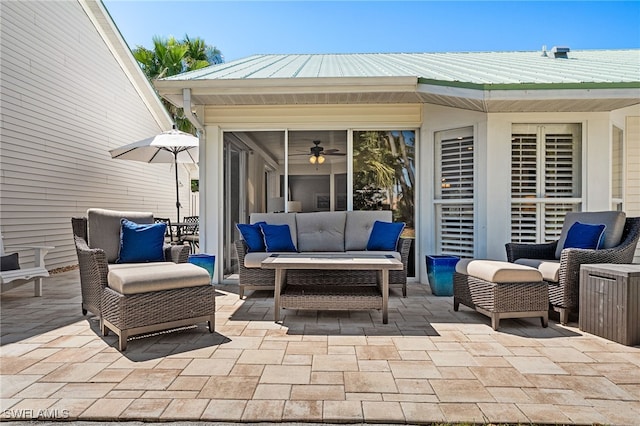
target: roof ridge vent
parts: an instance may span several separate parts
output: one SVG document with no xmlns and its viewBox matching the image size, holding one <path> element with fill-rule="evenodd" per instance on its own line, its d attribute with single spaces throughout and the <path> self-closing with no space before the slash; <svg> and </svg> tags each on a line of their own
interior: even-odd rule
<svg viewBox="0 0 640 426">
<path fill-rule="evenodd" d="M 570 48 L 567 46 L 555 46 L 551 49 L 551 53 L 552 53 L 554 58 L 562 58 L 567 59 L 568 57 L 568 53 L 570 52 Z"/>
</svg>

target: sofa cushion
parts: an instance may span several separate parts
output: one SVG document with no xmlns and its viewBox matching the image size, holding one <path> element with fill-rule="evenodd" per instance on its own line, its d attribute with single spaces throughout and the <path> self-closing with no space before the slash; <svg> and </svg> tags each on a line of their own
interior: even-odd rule
<svg viewBox="0 0 640 426">
<path fill-rule="evenodd" d="M 570 248 L 589 249 L 593 250 L 601 248 L 605 228 L 605 224 L 592 225 L 594 224 L 584 224 L 580 222 L 575 222 L 568 231 L 563 248 Z"/>
<path fill-rule="evenodd" d="M 265 252 L 266 249 L 264 241 L 264 235 L 263 235 L 259 225 L 262 224 L 266 224 L 266 222 L 258 222 L 254 224 L 236 224 L 236 226 L 240 232 L 243 239 L 247 245 L 248 249 L 247 252 Z"/>
<path fill-rule="evenodd" d="M 389 222 L 375 221 L 373 228 L 370 234 L 366 249 L 370 251 L 393 251 L 397 246 L 398 240 L 405 226 L 405 222 Z"/>
<path fill-rule="evenodd" d="M 296 213 L 251 213 L 250 218 L 250 223 L 254 224 L 262 221 L 268 224 L 278 225 L 287 224 L 289 227 L 293 243 L 297 246 L 297 234 L 296 217 Z"/>
<path fill-rule="evenodd" d="M 158 263 L 151 267 L 135 267 L 116 269 L 111 269 L 108 274 L 108 286 L 114 290 L 124 295 L 128 295 L 173 289 L 210 285 L 210 278 L 208 273 L 205 269 L 189 263 L 175 264 Z"/>
<path fill-rule="evenodd" d="M 154 224 L 153 213 L 149 212 L 140 212 L 118 211 L 92 208 L 87 211 L 88 239 L 87 243 L 90 248 L 99 248 L 105 251 L 108 263 L 115 263 L 119 255 L 120 243 L 121 218 L 126 218 L 139 224 Z"/>
<path fill-rule="evenodd" d="M 297 247 L 300 252 L 317 252 L 344 251 L 346 214 L 346 212 L 341 211 L 339 212 L 330 212 L 298 213 L 296 216 L 296 221 L 298 237 Z"/>
<path fill-rule="evenodd" d="M 139 224 L 123 218 L 121 221 L 121 244 L 117 263 L 128 263 L 159 262 L 164 261 L 164 237 L 167 225 L 165 223 Z"/>
<path fill-rule="evenodd" d="M 345 236 L 345 250 L 366 250 L 372 228 L 375 221 L 392 222 L 392 212 L 389 210 L 381 210 L 379 211 L 350 211 L 346 212 Z"/>
<path fill-rule="evenodd" d="M 559 278 L 560 262 L 556 260 L 546 260 L 536 259 L 520 258 L 513 263 L 532 267 L 538 269 L 541 273 L 544 280 L 551 282 L 559 282 Z"/>
<path fill-rule="evenodd" d="M 298 252 L 292 240 L 289 227 L 287 224 L 279 225 L 272 225 L 264 223 L 259 225 L 264 237 L 266 251 L 270 253 L 277 252 Z"/>
<path fill-rule="evenodd" d="M 559 260 L 569 230 L 574 223 L 579 222 L 586 224 L 605 224 L 605 231 L 603 241 L 601 248 L 613 248 L 620 244 L 626 220 L 626 213 L 617 211 L 602 211 L 598 212 L 570 212 L 566 214 L 561 233 L 556 250 L 555 257 Z"/>
<path fill-rule="evenodd" d="M 456 265 L 456 272 L 479 278 L 486 281 L 496 283 L 534 282 L 543 281 L 542 273 L 533 267 L 500 261 L 468 259 L 461 259 Z"/>
</svg>

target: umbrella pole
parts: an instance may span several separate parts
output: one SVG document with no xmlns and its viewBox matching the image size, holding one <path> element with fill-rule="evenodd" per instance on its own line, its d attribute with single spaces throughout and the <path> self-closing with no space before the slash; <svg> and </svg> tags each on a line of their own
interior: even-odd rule
<svg viewBox="0 0 640 426">
<path fill-rule="evenodd" d="M 174 160 L 175 178 L 176 198 L 177 218 L 177 222 L 181 221 L 180 220 L 180 212 L 179 191 L 179 185 L 177 164 L 177 152 L 174 152 Z"/>
</svg>

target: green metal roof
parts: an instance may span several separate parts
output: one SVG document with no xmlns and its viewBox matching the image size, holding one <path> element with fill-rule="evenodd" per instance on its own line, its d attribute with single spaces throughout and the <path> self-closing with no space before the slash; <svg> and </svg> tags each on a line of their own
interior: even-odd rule
<svg viewBox="0 0 640 426">
<path fill-rule="evenodd" d="M 520 89 L 609 87 L 614 88 L 640 88 L 640 50 L 571 50 L 566 58 L 555 58 L 550 50 L 545 57 L 541 51 L 444 53 L 387 53 L 365 54 L 260 54 L 163 79 L 169 81 L 238 80 L 267 79 L 290 79 L 348 77 L 416 77 L 419 83 L 461 87 L 503 89 L 515 88 Z"/>
</svg>

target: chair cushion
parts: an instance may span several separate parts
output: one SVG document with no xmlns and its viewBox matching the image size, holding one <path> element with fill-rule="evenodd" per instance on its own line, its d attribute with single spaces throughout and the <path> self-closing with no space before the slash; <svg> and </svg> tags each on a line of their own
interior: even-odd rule
<svg viewBox="0 0 640 426">
<path fill-rule="evenodd" d="M 559 282 L 559 278 L 560 262 L 556 260 L 546 260 L 536 259 L 520 258 L 513 263 L 532 267 L 538 269 L 541 273 L 544 280 L 552 282 Z"/>
<path fill-rule="evenodd" d="M 297 246 L 300 252 L 319 252 L 344 251 L 346 212 L 316 212 L 314 213 L 300 213 L 296 215 L 296 220 L 298 236 L 298 241 Z"/>
<path fill-rule="evenodd" d="M 259 224 L 266 224 L 266 222 L 258 222 L 254 224 L 237 224 L 236 226 L 240 232 L 243 240 L 244 240 L 248 247 L 248 253 L 255 252 L 265 252 L 266 250 L 264 240 L 264 236 L 260 228 Z"/>
<path fill-rule="evenodd" d="M 164 261 L 164 237 L 166 230 L 166 223 L 138 224 L 124 218 L 120 220 L 122 224 L 121 231 L 121 244 L 117 263 L 130 263 L 159 262 Z"/>
<path fill-rule="evenodd" d="M 372 228 L 375 221 L 392 222 L 392 212 L 389 210 L 380 210 L 378 211 L 350 211 L 346 212 L 345 236 L 345 250 L 352 250 L 361 251 L 366 250 Z"/>
<path fill-rule="evenodd" d="M 533 282 L 538 282 L 543 280 L 542 273 L 538 270 L 528 266 L 499 261 L 487 260 L 461 259 L 456 265 L 456 272 L 482 279 L 489 282 L 498 283 Z"/>
<path fill-rule="evenodd" d="M 13 254 L 2 256 L 0 258 L 0 271 L 5 271 L 16 270 L 20 269 L 19 260 L 19 253 L 11 253 Z"/>
<path fill-rule="evenodd" d="M 124 295 L 128 295 L 173 289 L 210 285 L 210 278 L 208 272 L 204 269 L 200 267 L 189 263 L 175 264 L 157 263 L 153 267 L 149 266 L 109 269 L 108 277 L 108 286 L 114 290 Z"/>
<path fill-rule="evenodd" d="M 296 217 L 296 213 L 251 213 L 249 222 L 253 224 L 262 221 L 268 224 L 278 225 L 287 224 L 289 227 L 293 243 L 297 246 L 297 234 Z"/>
<path fill-rule="evenodd" d="M 99 248 L 105 251 L 108 263 L 115 263 L 119 256 L 120 244 L 121 218 L 126 218 L 139 224 L 149 224 L 154 223 L 153 213 L 149 212 L 140 212 L 118 211 L 102 209 L 88 209 L 87 214 L 88 240 L 87 242 L 90 248 Z"/>
<path fill-rule="evenodd" d="M 575 222 L 568 231 L 563 248 L 597 249 L 601 247 L 602 242 L 605 229 L 605 225 L 603 224 L 596 225 L 588 224 L 584 224 L 580 222 Z"/>
<path fill-rule="evenodd" d="M 296 248 L 292 240 L 289 226 L 285 224 L 279 225 L 261 224 L 260 227 L 264 236 L 266 251 L 270 253 L 275 252 L 297 252 Z"/>
<path fill-rule="evenodd" d="M 375 221 L 367 245 L 366 249 L 370 251 L 391 251 L 395 250 L 400 236 L 405 226 L 405 222 L 389 222 Z"/>
<path fill-rule="evenodd" d="M 561 234 L 557 246 L 555 255 L 556 259 L 560 258 L 561 252 L 564 247 L 568 231 L 574 223 L 579 222 L 586 224 L 605 224 L 605 229 L 603 241 L 601 248 L 613 248 L 620 244 L 626 220 L 626 213 L 617 211 L 602 211 L 598 212 L 568 212 L 565 217 Z"/>
</svg>

